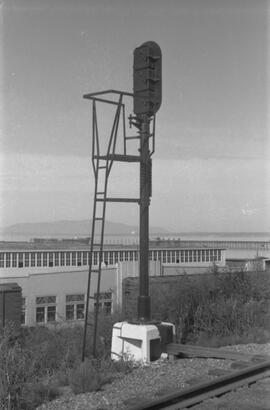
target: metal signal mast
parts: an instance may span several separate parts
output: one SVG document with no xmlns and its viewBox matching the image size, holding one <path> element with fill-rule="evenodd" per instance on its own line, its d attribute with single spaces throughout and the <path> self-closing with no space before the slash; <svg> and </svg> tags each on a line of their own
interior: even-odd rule
<svg viewBox="0 0 270 410">
<path fill-rule="evenodd" d="M 140 276 L 140 290 L 138 300 L 138 319 L 142 321 L 149 321 L 151 318 L 151 306 L 149 292 L 149 214 L 150 197 L 152 196 L 152 162 L 151 157 L 155 149 L 150 152 L 149 147 L 149 140 L 151 136 L 149 125 L 153 115 L 155 123 L 155 115 L 160 107 L 162 98 L 162 73 L 161 48 L 154 42 L 146 42 L 134 50 L 133 84 L 134 100 L 134 109 L 135 117 L 140 134 L 140 268 L 139 272 Z"/>
</svg>

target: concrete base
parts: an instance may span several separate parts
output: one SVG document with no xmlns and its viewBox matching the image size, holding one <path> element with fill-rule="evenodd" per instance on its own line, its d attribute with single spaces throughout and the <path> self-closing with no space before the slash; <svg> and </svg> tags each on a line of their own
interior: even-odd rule
<svg viewBox="0 0 270 410">
<path fill-rule="evenodd" d="M 118 322 L 113 327 L 112 335 L 111 356 L 112 360 L 119 360 L 124 359 L 144 362 L 148 362 L 156 360 L 160 358 L 162 351 L 162 332 L 159 331 L 162 324 L 157 326 L 152 324 L 137 324 L 125 322 Z M 163 324 L 166 326 L 174 326 L 171 324 Z"/>
</svg>

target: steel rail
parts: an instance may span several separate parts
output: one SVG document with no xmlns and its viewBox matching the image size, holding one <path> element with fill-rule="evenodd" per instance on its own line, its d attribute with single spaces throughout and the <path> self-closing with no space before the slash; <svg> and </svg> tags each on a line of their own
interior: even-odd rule
<svg viewBox="0 0 270 410">
<path fill-rule="evenodd" d="M 244 385 L 253 383 L 262 378 L 270 376 L 270 360 L 269 360 L 259 364 L 250 366 L 249 367 L 239 371 L 233 372 L 228 375 L 217 378 L 215 380 L 206 382 L 168 395 L 166 395 L 159 399 L 146 402 L 137 406 L 130 408 L 130 410 L 156 410 L 161 409 L 174 410 L 182 409 L 193 406 L 196 404 L 212 397 L 221 395 Z"/>
</svg>

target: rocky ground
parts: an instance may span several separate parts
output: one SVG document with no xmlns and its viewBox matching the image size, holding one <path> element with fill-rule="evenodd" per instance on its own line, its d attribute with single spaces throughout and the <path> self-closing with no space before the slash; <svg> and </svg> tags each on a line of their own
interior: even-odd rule
<svg viewBox="0 0 270 410">
<path fill-rule="evenodd" d="M 173 391 L 189 387 L 225 374 L 235 369 L 235 364 L 232 360 L 188 358 L 190 359 L 178 359 L 173 361 L 165 360 L 159 360 L 146 365 L 142 365 L 136 368 L 130 373 L 116 378 L 111 383 L 104 386 L 101 391 L 90 393 L 75 395 L 68 388 L 64 389 L 62 396 L 54 401 L 40 406 L 37 410 L 126 410 L 134 406 L 147 399 L 156 399 Z M 257 382 L 249 387 L 247 386 L 240 388 L 233 392 L 228 393 L 218 398 L 213 398 L 193 407 L 194 410 L 212 410 L 216 409 L 221 410 L 270 410 L 270 376 Z M 256 354 L 266 354 L 270 356 L 270 343 L 266 344 L 253 344 L 233 346 L 228 347 L 228 349 L 241 352 Z"/>
</svg>

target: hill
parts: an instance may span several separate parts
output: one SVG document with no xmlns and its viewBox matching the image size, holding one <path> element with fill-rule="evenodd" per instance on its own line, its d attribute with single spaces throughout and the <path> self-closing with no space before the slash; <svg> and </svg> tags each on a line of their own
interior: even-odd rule
<svg viewBox="0 0 270 410">
<path fill-rule="evenodd" d="M 91 231 L 92 221 L 87 220 L 75 221 L 69 221 L 64 221 L 47 222 L 37 223 L 21 223 L 12 225 L 5 228 L 2 231 L 4 235 L 25 235 L 33 237 L 49 237 L 54 238 L 83 237 L 87 237 L 91 236 Z M 117 223 L 109 221 L 106 221 L 105 228 L 105 235 L 123 235 L 138 234 L 140 229 L 136 226 L 133 226 L 121 223 Z M 158 233 L 163 234 L 169 233 L 164 228 L 156 227 L 150 227 L 150 234 Z"/>
</svg>

